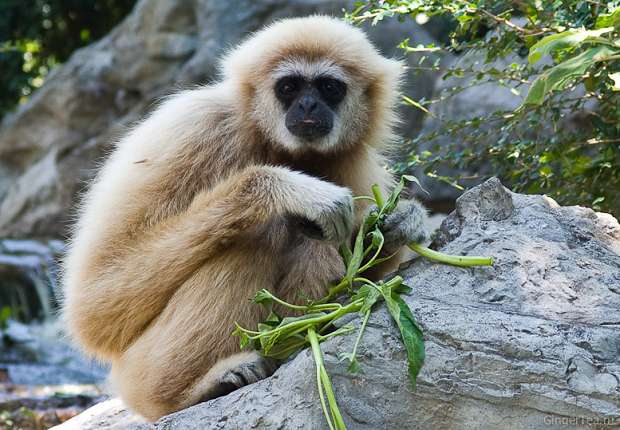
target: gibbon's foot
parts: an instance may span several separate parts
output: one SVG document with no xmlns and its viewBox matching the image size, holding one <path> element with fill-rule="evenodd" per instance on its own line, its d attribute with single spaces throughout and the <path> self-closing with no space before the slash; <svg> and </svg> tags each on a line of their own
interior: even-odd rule
<svg viewBox="0 0 620 430">
<path fill-rule="evenodd" d="M 252 361 L 243 362 L 223 373 L 215 385 L 210 391 L 202 400 L 203 401 L 226 395 L 244 386 L 252 384 L 268 377 L 274 373 L 278 366 L 276 360 L 260 356 L 256 354 Z"/>
<path fill-rule="evenodd" d="M 426 241 L 429 236 L 425 226 L 427 218 L 427 213 L 425 208 L 418 202 L 414 200 L 401 200 L 395 210 L 386 217 L 382 231 L 384 235 L 385 243 L 385 249 L 390 252 L 395 252 L 401 247 L 413 242 L 418 243 Z"/>
</svg>

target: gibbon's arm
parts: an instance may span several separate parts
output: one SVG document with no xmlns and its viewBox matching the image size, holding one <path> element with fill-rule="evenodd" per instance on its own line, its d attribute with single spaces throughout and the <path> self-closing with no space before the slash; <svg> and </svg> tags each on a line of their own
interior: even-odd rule
<svg viewBox="0 0 620 430">
<path fill-rule="evenodd" d="M 161 311 L 177 288 L 208 259 L 216 253 L 222 251 L 247 229 L 265 222 L 275 215 L 291 214 L 306 217 L 314 221 L 326 231 L 327 238 L 336 240 L 351 231 L 347 221 L 352 215 L 348 190 L 285 168 L 261 166 L 253 166 L 243 170 L 209 191 L 200 192 L 186 211 L 171 217 L 154 226 L 110 260 L 81 279 L 79 286 L 74 286 L 65 304 L 65 313 L 74 334 L 87 349 L 104 358 L 112 358 L 126 349 Z M 333 213 L 342 212 L 342 222 L 333 223 Z"/>
</svg>

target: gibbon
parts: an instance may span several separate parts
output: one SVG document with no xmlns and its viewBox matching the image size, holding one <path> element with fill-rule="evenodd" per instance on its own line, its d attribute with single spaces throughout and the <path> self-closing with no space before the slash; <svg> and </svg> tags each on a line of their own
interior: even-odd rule
<svg viewBox="0 0 620 430">
<path fill-rule="evenodd" d="M 265 317 L 261 308 L 249 301 L 263 287 L 292 303 L 323 296 L 329 283 L 345 274 L 337 244 L 350 240 L 367 208 L 364 203 L 353 202 L 352 195 L 368 194 L 373 182 L 389 191 L 392 182 L 383 153 L 393 139 L 402 63 L 381 56 L 362 31 L 330 16 L 283 19 L 254 34 L 222 59 L 220 82 L 173 94 L 118 142 L 84 197 L 64 266 L 64 316 L 71 336 L 88 353 L 111 363 L 111 381 L 129 408 L 152 420 L 266 377 L 275 370 L 274 363 L 252 352 L 240 351 L 238 338 L 231 336 L 235 322 L 251 328 Z M 425 209 L 415 200 L 403 200 L 386 222 L 387 251 L 395 252 L 408 242 L 424 239 Z M 381 268 L 384 273 L 395 266 Z"/>
</svg>

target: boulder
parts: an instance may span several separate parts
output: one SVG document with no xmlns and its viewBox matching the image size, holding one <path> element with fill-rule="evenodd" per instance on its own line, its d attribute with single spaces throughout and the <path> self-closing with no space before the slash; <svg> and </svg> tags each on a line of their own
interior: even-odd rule
<svg viewBox="0 0 620 430">
<path fill-rule="evenodd" d="M 216 77 L 217 58 L 249 33 L 278 18 L 323 13 L 341 16 L 343 10 L 350 2 L 343 0 L 270 0 L 257 2 L 249 0 L 231 2 L 216 0 L 140 0 L 126 19 L 101 40 L 76 52 L 67 62 L 50 73 L 44 85 L 18 110 L 4 119 L 0 128 L 0 237 L 65 236 L 74 204 L 84 186 L 94 175 L 96 166 L 110 149 L 113 142 L 130 126 L 154 106 L 159 99 L 181 88 L 208 82 Z M 429 43 L 433 40 L 422 28 L 410 20 L 404 23 L 392 20 L 376 28 L 369 28 L 371 36 L 388 55 L 399 55 L 396 45 L 405 38 L 412 36 L 416 43 Z M 434 83 L 432 75 L 423 73 L 408 81 L 405 92 L 414 98 L 430 97 Z M 405 109 L 404 133 L 411 134 L 420 127 L 420 113 L 412 109 Z M 410 56 L 413 65 L 417 56 Z"/>
<path fill-rule="evenodd" d="M 347 365 L 337 359 L 339 353 L 351 350 L 355 334 L 335 337 L 321 345 L 343 417 L 349 429 L 512 429 L 617 428 L 620 424 L 620 225 L 612 216 L 580 207 L 561 207 L 545 196 L 515 194 L 504 188 L 496 178 L 470 190 L 458 199 L 455 211 L 444 220 L 433 246 L 452 254 L 495 256 L 493 267 L 458 268 L 416 259 L 404 265 L 400 271 L 414 292 L 405 298 L 425 333 L 426 360 L 415 391 L 410 389 L 406 368 L 406 355 L 391 317 L 383 307 L 374 312 L 360 346 L 361 374 L 347 374 Z M 318 399 L 313 358 L 305 349 L 269 378 L 224 396 L 176 413 L 149 424 L 128 413 L 117 400 L 108 401 L 60 426 L 58 430 L 77 429 L 317 429 L 326 427 Z"/>
</svg>

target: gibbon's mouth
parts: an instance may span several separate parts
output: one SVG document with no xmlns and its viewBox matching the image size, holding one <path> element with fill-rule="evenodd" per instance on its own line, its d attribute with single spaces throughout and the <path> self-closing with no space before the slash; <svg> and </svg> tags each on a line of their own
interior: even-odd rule
<svg viewBox="0 0 620 430">
<path fill-rule="evenodd" d="M 331 124 L 327 124 L 324 122 L 313 119 L 307 118 L 288 124 L 287 123 L 287 128 L 291 134 L 305 141 L 313 141 L 324 137 L 328 135 L 332 128 Z"/>
</svg>

